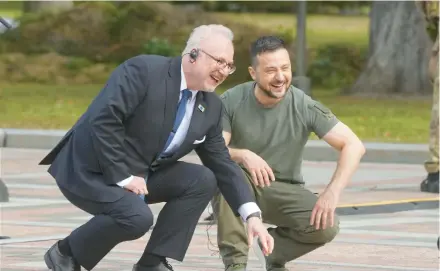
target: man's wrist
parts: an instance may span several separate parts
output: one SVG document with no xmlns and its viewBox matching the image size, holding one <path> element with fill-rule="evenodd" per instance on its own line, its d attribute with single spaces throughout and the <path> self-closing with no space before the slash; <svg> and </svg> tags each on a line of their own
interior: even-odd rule
<svg viewBox="0 0 440 271">
<path fill-rule="evenodd" d="M 249 150 L 245 149 L 240 149 L 239 152 L 238 159 L 238 163 L 243 164 L 246 160 L 247 158 L 246 157 L 248 156 Z"/>
<path fill-rule="evenodd" d="M 117 185 L 123 188 L 127 185 L 133 180 L 134 176 L 132 175 L 127 178 L 117 183 Z"/>
<path fill-rule="evenodd" d="M 246 154 L 247 154 L 248 150 L 246 149 L 237 149 L 228 147 L 232 160 L 234 160 L 236 163 L 241 164 L 244 162 Z"/>
<path fill-rule="evenodd" d="M 247 221 L 251 218 L 253 217 L 258 218 L 261 220 L 262 220 L 261 212 L 255 212 L 253 213 L 252 213 L 246 217 L 246 221 Z"/>
<path fill-rule="evenodd" d="M 247 221 L 246 220 L 251 214 L 259 212 L 261 215 L 261 211 L 257 204 L 254 202 L 249 202 L 244 204 L 239 207 L 238 212 L 240 215 L 243 222 Z"/>
<path fill-rule="evenodd" d="M 343 189 L 343 187 L 340 182 L 334 181 L 332 181 L 327 187 L 325 190 L 331 193 L 336 196 L 339 196 L 341 193 Z"/>
</svg>

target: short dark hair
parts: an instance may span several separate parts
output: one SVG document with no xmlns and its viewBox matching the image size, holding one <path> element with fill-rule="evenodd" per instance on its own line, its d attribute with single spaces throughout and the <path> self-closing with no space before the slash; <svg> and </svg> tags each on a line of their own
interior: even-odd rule
<svg viewBox="0 0 440 271">
<path fill-rule="evenodd" d="M 252 64 L 254 67 L 257 63 L 257 56 L 263 53 L 268 52 L 272 52 L 282 48 L 286 49 L 285 43 L 284 40 L 278 37 L 274 36 L 264 36 L 260 37 L 251 44 L 250 51 L 250 55 Z"/>
</svg>

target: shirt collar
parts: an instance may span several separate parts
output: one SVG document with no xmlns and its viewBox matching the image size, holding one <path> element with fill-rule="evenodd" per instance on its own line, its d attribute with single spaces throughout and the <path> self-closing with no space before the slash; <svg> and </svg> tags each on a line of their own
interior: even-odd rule
<svg viewBox="0 0 440 271">
<path fill-rule="evenodd" d="M 181 92 L 185 89 L 187 89 L 187 85 L 185 76 L 183 71 L 183 67 L 181 64 L 181 79 L 180 92 Z M 192 98 L 190 99 L 194 99 L 198 91 L 189 89 L 192 93 Z"/>
</svg>

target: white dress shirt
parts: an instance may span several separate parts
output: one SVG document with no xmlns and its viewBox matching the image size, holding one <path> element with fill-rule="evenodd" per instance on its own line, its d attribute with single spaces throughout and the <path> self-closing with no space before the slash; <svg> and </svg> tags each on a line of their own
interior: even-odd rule
<svg viewBox="0 0 440 271">
<path fill-rule="evenodd" d="M 167 152 L 173 152 L 181 145 L 185 138 L 187 134 L 193 112 L 194 104 L 195 106 L 196 96 L 198 91 L 194 90 L 189 90 L 192 92 L 192 96 L 189 100 L 186 106 L 186 111 L 181 123 L 176 132 L 171 142 L 165 151 Z M 240 206 L 238 212 L 244 221 L 250 214 L 257 212 L 261 212 L 258 206 L 254 202 L 250 202 L 244 204 Z M 179 102 L 182 96 L 182 90 L 187 89 L 187 85 L 182 65 L 181 68 L 181 80 Z M 123 187 L 129 183 L 130 183 L 133 178 L 133 175 L 122 181 L 117 183 L 119 186 Z"/>
</svg>

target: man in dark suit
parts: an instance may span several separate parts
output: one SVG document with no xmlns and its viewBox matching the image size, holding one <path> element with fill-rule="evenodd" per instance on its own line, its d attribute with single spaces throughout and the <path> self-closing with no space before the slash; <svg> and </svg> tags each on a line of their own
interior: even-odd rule
<svg viewBox="0 0 440 271">
<path fill-rule="evenodd" d="M 196 27 L 191 34 L 182 57 L 169 58 L 160 56 L 142 55 L 129 59 L 116 68 L 103 88 L 85 112 L 59 143 L 39 164 L 50 166 L 48 171 L 55 179 L 62 193 L 72 204 L 93 215 L 92 219 L 73 231 L 69 236 L 53 245 L 44 256 L 47 266 L 54 271 L 93 269 L 108 252 L 121 242 L 141 238 L 153 225 L 153 216 L 148 204 L 166 202 L 159 216 L 143 255 L 132 269 L 138 271 L 160 271 L 173 270 L 165 258 L 183 260 L 199 218 L 217 189 L 221 191 L 235 213 L 247 222 L 250 246 L 254 236 L 258 236 L 266 253 L 272 253 L 273 240 L 260 220 L 261 212 L 256 204 L 240 169 L 231 159 L 222 136 L 221 113 L 223 104 L 213 91 L 236 68 L 233 64 L 233 33 L 221 24 Z M 193 150 L 197 152 L 203 165 L 176 161 Z"/>
</svg>

